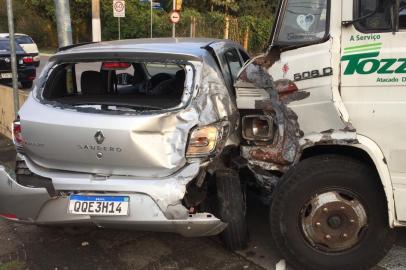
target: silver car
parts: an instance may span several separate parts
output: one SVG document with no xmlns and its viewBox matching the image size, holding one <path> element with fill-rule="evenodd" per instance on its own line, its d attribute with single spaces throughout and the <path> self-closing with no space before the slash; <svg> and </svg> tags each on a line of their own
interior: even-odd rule
<svg viewBox="0 0 406 270">
<path fill-rule="evenodd" d="M 78 45 L 63 48 L 49 60 L 28 100 L 22 107 L 13 126 L 13 136 L 18 154 L 15 173 L 6 172 L 6 168 L 0 166 L 0 215 L 11 220 L 35 224 L 58 225 L 93 224 L 100 227 L 133 228 L 141 230 L 173 232 L 188 236 L 205 236 L 221 234 L 226 246 L 232 249 L 242 248 L 246 244 L 245 202 L 234 158 L 238 153 L 239 135 L 239 115 L 236 108 L 233 82 L 243 64 L 249 57 L 241 46 L 231 41 L 207 39 L 139 39 Z"/>
</svg>

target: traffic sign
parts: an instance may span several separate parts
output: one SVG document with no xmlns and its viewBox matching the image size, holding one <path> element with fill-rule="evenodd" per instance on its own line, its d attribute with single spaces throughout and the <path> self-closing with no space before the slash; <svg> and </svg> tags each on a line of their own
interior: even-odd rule
<svg viewBox="0 0 406 270">
<path fill-rule="evenodd" d="M 177 11 L 172 11 L 171 15 L 170 13 L 170 18 L 171 22 L 175 24 L 179 22 L 180 20 L 180 13 Z"/>
<path fill-rule="evenodd" d="M 125 1 L 123 0 L 113 0 L 113 13 L 114 17 L 125 17 Z"/>
</svg>

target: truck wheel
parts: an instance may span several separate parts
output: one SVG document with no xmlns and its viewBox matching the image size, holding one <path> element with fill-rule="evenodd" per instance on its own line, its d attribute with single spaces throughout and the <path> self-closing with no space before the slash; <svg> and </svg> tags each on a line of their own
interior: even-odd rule
<svg viewBox="0 0 406 270">
<path fill-rule="evenodd" d="M 33 82 L 32 81 L 29 81 L 25 82 L 21 82 L 21 85 L 23 89 L 29 89 L 33 86 Z"/>
<path fill-rule="evenodd" d="M 288 262 L 298 269 L 368 269 L 379 262 L 390 249 L 394 241 L 394 231 L 388 227 L 387 201 L 377 174 L 366 165 L 356 160 L 342 156 L 324 155 L 310 158 L 300 162 L 297 166 L 287 173 L 276 189 L 270 211 L 271 230 L 276 245 Z"/>
<path fill-rule="evenodd" d="M 222 170 L 216 172 L 215 176 L 217 193 L 216 200 L 216 212 L 219 218 L 224 222 L 228 224 L 225 230 L 219 235 L 227 248 L 231 250 L 236 250 L 245 248 L 248 240 L 246 220 L 246 207 L 244 194 L 242 190 L 238 173 L 232 170 Z"/>
</svg>

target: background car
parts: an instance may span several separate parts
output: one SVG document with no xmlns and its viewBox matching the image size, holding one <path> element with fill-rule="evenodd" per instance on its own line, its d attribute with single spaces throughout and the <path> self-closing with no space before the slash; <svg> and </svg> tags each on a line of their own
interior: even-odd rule
<svg viewBox="0 0 406 270">
<path fill-rule="evenodd" d="M 40 63 L 40 59 L 38 47 L 37 46 L 33 39 L 29 36 L 25 34 L 20 33 L 16 33 L 15 36 L 16 43 L 20 45 L 27 54 L 33 57 L 34 64 L 37 68 L 38 67 Z M 0 33 L 0 37 L 6 38 L 10 38 L 8 33 Z"/>
<path fill-rule="evenodd" d="M 18 80 L 21 84 L 22 88 L 31 88 L 34 80 L 36 76 L 36 69 L 34 65 L 34 61 L 32 56 L 24 51 L 20 45 L 16 44 L 17 65 L 18 75 Z M 9 42 L 9 38 L 0 38 L 0 82 L 9 82 L 12 80 L 11 61 L 11 56 Z"/>
</svg>

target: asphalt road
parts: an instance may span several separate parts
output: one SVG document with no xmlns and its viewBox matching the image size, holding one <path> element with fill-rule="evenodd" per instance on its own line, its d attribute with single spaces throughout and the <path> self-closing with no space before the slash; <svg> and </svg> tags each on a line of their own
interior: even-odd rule
<svg viewBox="0 0 406 270">
<path fill-rule="evenodd" d="M 96 228 L 72 229 L 16 224 L 8 221 L 0 220 L 0 270 L 37 269 L 144 269 L 182 269 L 186 270 L 203 269 L 275 269 L 275 264 L 281 259 L 274 247 L 268 226 L 268 208 L 252 198 L 248 198 L 248 219 L 250 242 L 247 249 L 236 253 L 226 250 L 221 244 L 216 237 L 208 238 L 186 238 L 172 234 L 102 229 Z M 385 259 L 373 270 L 406 270 L 406 229 L 397 229 L 398 235 L 396 244 Z M 10 141 L 0 136 L 0 163 L 13 167 L 15 154 L 13 146 Z M 38 75 L 48 57 L 42 57 Z"/>
</svg>

